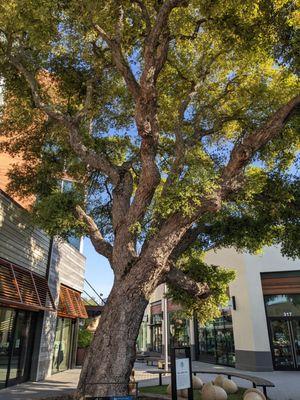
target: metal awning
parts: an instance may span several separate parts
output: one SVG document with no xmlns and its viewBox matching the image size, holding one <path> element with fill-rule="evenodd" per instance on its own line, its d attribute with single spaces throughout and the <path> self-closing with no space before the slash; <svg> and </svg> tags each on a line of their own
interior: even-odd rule
<svg viewBox="0 0 300 400">
<path fill-rule="evenodd" d="M 53 298 L 46 279 L 43 277 L 29 270 L 9 262 L 6 260 L 0 258 L 0 304 L 7 306 L 33 310 L 34 311 L 45 310 L 54 311 L 56 310 Z"/>
<path fill-rule="evenodd" d="M 88 318 L 87 312 L 84 304 L 81 298 L 81 294 L 77 291 L 66 286 L 62 284 L 60 286 L 59 302 L 58 309 L 58 316 L 70 318 Z"/>
</svg>

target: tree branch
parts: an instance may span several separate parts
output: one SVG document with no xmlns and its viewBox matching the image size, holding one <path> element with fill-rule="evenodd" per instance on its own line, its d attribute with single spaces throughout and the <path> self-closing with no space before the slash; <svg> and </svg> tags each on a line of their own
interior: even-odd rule
<svg viewBox="0 0 300 400">
<path fill-rule="evenodd" d="M 188 229 L 172 252 L 169 258 L 169 261 L 176 262 L 179 257 L 195 242 L 200 234 L 201 233 L 205 230 L 205 226 L 203 225 L 198 225 L 192 227 Z"/>
<path fill-rule="evenodd" d="M 235 180 L 240 175 L 244 168 L 252 159 L 255 153 L 279 134 L 286 124 L 295 110 L 300 108 L 300 94 L 292 99 L 286 104 L 279 108 L 266 122 L 263 126 L 247 136 L 240 142 L 235 145 L 231 153 L 229 161 L 222 174 L 222 183 L 223 191 L 227 192 L 229 187 L 236 184 Z"/>
<path fill-rule="evenodd" d="M 93 84 L 93 79 L 89 79 L 86 83 L 86 93 L 83 109 L 78 112 L 75 117 L 75 120 L 79 122 L 88 112 L 90 109 L 92 104 L 93 92 L 94 89 Z"/>
<path fill-rule="evenodd" d="M 199 300 L 204 299 L 210 296 L 211 292 L 208 285 L 205 283 L 201 283 L 197 282 L 178 269 L 173 268 L 165 275 L 166 282 L 181 289 L 182 289 L 192 296 Z"/>
<path fill-rule="evenodd" d="M 117 38 L 110 38 L 108 34 L 97 24 L 94 24 L 94 28 L 98 33 L 101 38 L 106 42 L 110 49 L 112 54 L 113 59 L 117 69 L 120 73 L 122 77 L 123 77 L 130 92 L 136 101 L 140 96 L 140 86 L 136 80 L 132 71 L 127 61 L 126 61 L 122 52 L 120 41 L 120 31 Z"/>
<path fill-rule="evenodd" d="M 148 35 L 150 33 L 151 29 L 151 23 L 150 16 L 148 10 L 146 6 L 142 0 L 133 0 L 134 3 L 138 4 L 139 8 L 140 7 L 142 14 L 144 20 L 146 25 L 146 35 Z"/>
<path fill-rule="evenodd" d="M 100 254 L 104 256 L 111 262 L 112 260 L 113 248 L 110 243 L 109 243 L 104 239 L 97 226 L 93 219 L 88 215 L 86 214 L 82 208 L 78 205 L 76 207 L 76 212 L 78 216 L 79 220 L 85 223 L 89 233 L 89 236 L 96 251 Z"/>
<path fill-rule="evenodd" d="M 96 153 L 96 151 L 89 149 L 83 144 L 81 136 L 78 129 L 78 124 L 76 118 L 72 118 L 55 109 L 52 105 L 46 104 L 42 99 L 38 82 L 33 74 L 29 70 L 25 68 L 21 61 L 17 57 L 9 56 L 9 59 L 11 63 L 23 76 L 27 82 L 31 90 L 32 96 L 36 107 L 47 114 L 51 118 L 63 125 L 68 129 L 69 137 L 69 142 L 73 150 L 80 158 L 83 162 L 93 168 L 97 169 L 105 175 L 109 177 L 111 181 L 115 184 L 118 182 L 119 176 L 118 168 L 111 163 L 103 154 Z M 92 85 L 87 90 L 87 95 L 85 107 L 88 107 L 92 93 Z"/>
</svg>

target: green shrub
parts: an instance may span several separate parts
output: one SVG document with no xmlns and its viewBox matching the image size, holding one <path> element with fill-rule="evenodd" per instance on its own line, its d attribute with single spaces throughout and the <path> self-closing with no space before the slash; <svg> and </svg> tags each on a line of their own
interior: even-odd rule
<svg viewBox="0 0 300 400">
<path fill-rule="evenodd" d="M 93 333 L 90 332 L 85 329 L 81 329 L 79 330 L 78 339 L 78 347 L 81 348 L 86 348 L 90 346 L 93 337 Z"/>
</svg>

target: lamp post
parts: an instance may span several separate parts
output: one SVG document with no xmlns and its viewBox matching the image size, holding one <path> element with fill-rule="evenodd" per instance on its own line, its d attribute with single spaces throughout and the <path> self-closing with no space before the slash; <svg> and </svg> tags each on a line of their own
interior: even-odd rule
<svg viewBox="0 0 300 400">
<path fill-rule="evenodd" d="M 168 325 L 168 304 L 166 295 L 167 293 L 167 286 L 168 285 L 164 284 L 164 290 L 162 303 L 163 317 L 163 325 L 164 345 L 164 353 L 165 367 L 165 371 L 168 371 L 169 358 L 168 353 L 169 336 Z"/>
</svg>

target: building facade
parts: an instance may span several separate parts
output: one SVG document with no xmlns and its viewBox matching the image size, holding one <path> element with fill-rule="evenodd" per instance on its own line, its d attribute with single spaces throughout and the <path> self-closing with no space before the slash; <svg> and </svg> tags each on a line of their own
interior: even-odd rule
<svg viewBox="0 0 300 400">
<path fill-rule="evenodd" d="M 30 224 L 26 210 L 7 195 L 4 191 L 0 190 L 0 389 L 9 386 L 29 380 L 40 380 L 53 373 L 70 368 L 75 364 L 76 341 L 79 319 L 87 317 L 80 295 L 83 288 L 85 264 L 85 257 L 74 247 L 68 243 L 51 238 L 42 231 L 34 227 Z"/>
<path fill-rule="evenodd" d="M 173 314 L 173 323 L 171 312 L 168 312 L 168 318 L 164 320 L 164 314 L 162 309 L 163 299 L 163 285 L 158 288 L 153 295 L 146 311 L 138 340 L 137 347 L 139 351 L 148 351 L 163 357 L 165 342 L 164 333 L 164 323 L 168 324 L 169 344 L 190 345 L 194 359 L 205 362 L 236 367 L 240 369 L 254 371 L 289 370 L 300 370 L 300 260 L 294 260 L 283 257 L 278 247 L 268 247 L 259 255 L 253 255 L 246 253 L 238 253 L 232 249 L 224 249 L 207 253 L 206 262 L 236 270 L 236 279 L 229 285 L 230 305 L 222 311 L 221 317 L 209 323 L 205 326 L 201 326 L 197 321 L 180 319 L 180 312 Z M 169 303 L 168 310 L 175 306 Z"/>
</svg>

